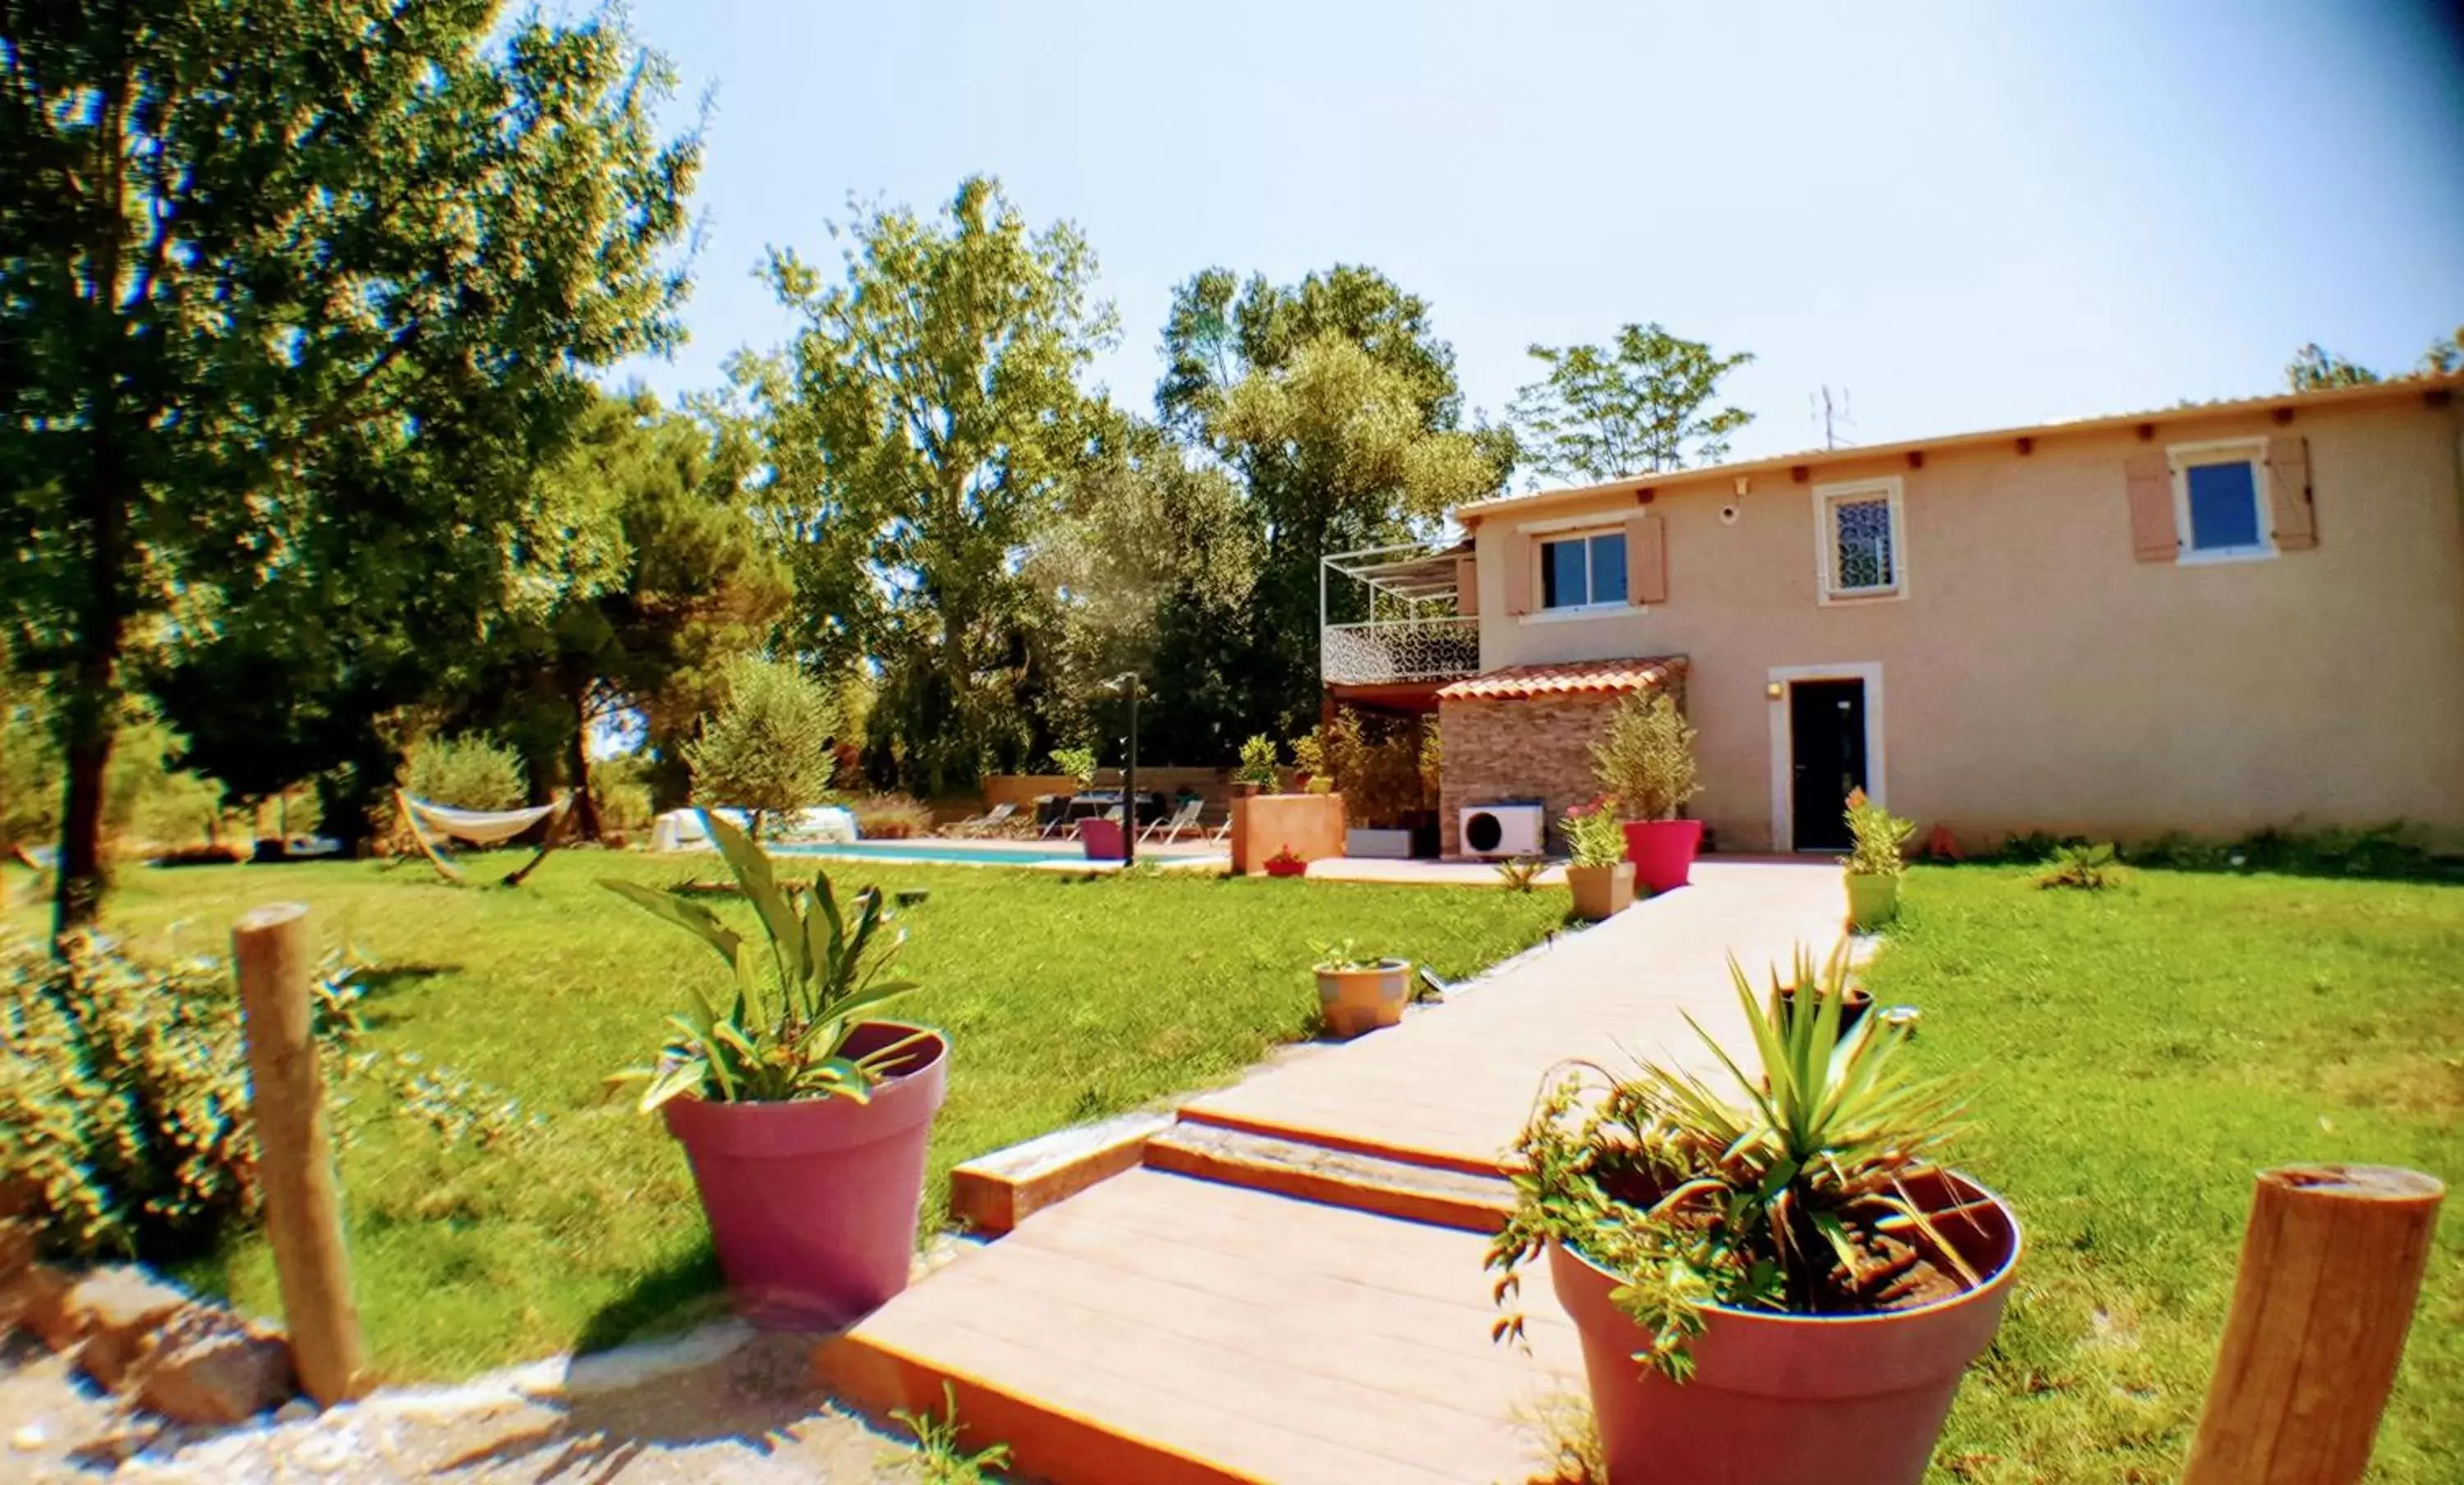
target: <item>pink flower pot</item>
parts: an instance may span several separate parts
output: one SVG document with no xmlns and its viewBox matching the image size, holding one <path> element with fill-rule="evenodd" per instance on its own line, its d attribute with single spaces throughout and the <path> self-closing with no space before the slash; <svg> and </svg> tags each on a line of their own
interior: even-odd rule
<svg viewBox="0 0 2464 1485">
<path fill-rule="evenodd" d="M 864 1103 L 838 1097 L 766 1103 L 733 1103 L 680 1097 L 662 1106 L 669 1131 L 685 1146 L 735 1310 L 750 1323 L 771 1329 L 836 1329 L 855 1321 L 905 1288 L 914 1253 L 931 1123 L 947 1092 L 947 1043 L 929 1031 Z M 875 1021 L 860 1026 L 847 1046 L 849 1056 L 888 1047 L 920 1029 Z"/>
<path fill-rule="evenodd" d="M 1087 860 L 1121 860 L 1126 858 L 1123 825 L 1118 822 L 1103 818 L 1089 818 L 1080 824 L 1079 831 Z"/>
<path fill-rule="evenodd" d="M 2007 1299 L 2021 1245 L 2017 1220 L 2000 1200 L 1954 1172 L 1910 1180 L 1908 1192 L 1930 1210 L 1970 1201 L 1985 1203 L 1969 1216 L 1940 1216 L 1936 1227 L 1983 1282 L 1953 1299 L 1917 1309 L 1847 1317 L 1811 1317 L 1711 1308 L 1705 1333 L 1690 1342 L 1697 1372 L 1681 1385 L 1634 1359 L 1650 1339 L 1611 1298 L 1618 1280 L 1579 1254 L 1552 1243 L 1548 1255 L 1556 1295 L 1579 1332 L 1590 1391 L 1613 1485 L 1666 1480 L 1694 1485 L 1918 1485 L 1965 1370 L 1991 1344 Z"/>
<path fill-rule="evenodd" d="M 1653 895 L 1688 884 L 1690 867 L 1699 852 L 1704 826 L 1700 820 L 1673 820 L 1665 821 L 1629 821 L 1623 824 L 1628 859 L 1635 864 L 1637 887 Z"/>
</svg>

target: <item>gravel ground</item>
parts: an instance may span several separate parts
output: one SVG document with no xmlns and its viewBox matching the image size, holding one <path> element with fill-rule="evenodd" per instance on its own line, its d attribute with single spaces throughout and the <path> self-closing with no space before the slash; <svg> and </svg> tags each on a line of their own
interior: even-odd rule
<svg viewBox="0 0 2464 1485">
<path fill-rule="evenodd" d="M 810 1337 L 756 1334 L 728 1321 L 666 1344 L 631 1348 L 573 1363 L 542 1363 L 448 1389 L 388 1391 L 319 1413 L 297 1402 L 274 1419 L 232 1430 L 187 1429 L 130 1418 L 31 1338 L 16 1337 L 0 1347 L 0 1479 L 44 1482 L 140 1481 L 174 1485 L 250 1481 L 393 1485 L 397 1482 L 487 1482 L 491 1485 L 664 1485 L 668 1482 L 914 1482 L 913 1456 L 896 1442 L 821 1400 L 809 1376 Z"/>
</svg>

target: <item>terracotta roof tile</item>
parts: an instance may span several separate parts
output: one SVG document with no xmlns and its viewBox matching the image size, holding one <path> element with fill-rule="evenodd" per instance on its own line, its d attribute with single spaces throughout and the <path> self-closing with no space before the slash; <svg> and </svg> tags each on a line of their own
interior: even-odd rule
<svg viewBox="0 0 2464 1485">
<path fill-rule="evenodd" d="M 1526 698 L 1538 696 L 1593 692 L 1620 693 L 1649 689 L 1684 678 L 1685 659 L 1672 656 L 1507 667 L 1445 685 L 1437 692 L 1441 700 Z"/>
</svg>

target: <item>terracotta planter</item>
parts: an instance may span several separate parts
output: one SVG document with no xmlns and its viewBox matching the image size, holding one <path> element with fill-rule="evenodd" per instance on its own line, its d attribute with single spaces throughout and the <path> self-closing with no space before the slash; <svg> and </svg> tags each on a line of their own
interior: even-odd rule
<svg viewBox="0 0 2464 1485">
<path fill-rule="evenodd" d="M 1578 916 L 1593 921 L 1602 920 L 1630 906 L 1635 899 L 1635 867 L 1631 861 L 1621 861 L 1612 865 L 1598 866 L 1569 865 L 1564 872 L 1572 893 L 1573 909 Z"/>
<path fill-rule="evenodd" d="M 1800 1317 L 1713 1308 L 1705 1333 L 1691 1343 L 1697 1373 L 1681 1386 L 1633 1359 L 1649 1344 L 1647 1334 L 1611 1301 L 1617 1280 L 1581 1256 L 1552 1243 L 1549 1258 L 1555 1293 L 1580 1333 L 1589 1387 L 1613 1483 L 1665 1481 L 1698 1485 L 1918 1485 L 1966 1367 L 1991 1343 L 2022 1246 L 2016 1218 L 1999 1199 L 1954 1173 L 1911 1181 L 1909 1192 L 1929 1208 L 1946 1208 L 1965 1200 L 1988 1203 L 1968 1216 L 1945 1216 L 1936 1225 L 1984 1282 L 1956 1298 L 1919 1309 L 1852 1317 Z"/>
<path fill-rule="evenodd" d="M 1409 962 L 1386 958 L 1371 968 L 1353 970 L 1316 970 L 1323 1019 L 1331 1035 L 1348 1039 L 1372 1030 L 1397 1025 L 1408 1001 Z"/>
<path fill-rule="evenodd" d="M 1851 986 L 1841 1010 L 1837 1035 L 1843 1041 L 1871 1009 L 1873 1001 L 1872 994 L 1861 986 Z M 1795 986 L 1783 986 L 1780 990 L 1780 1023 L 1784 1031 L 1792 1024 L 1796 1008 Z"/>
<path fill-rule="evenodd" d="M 1848 902 L 1850 926 L 1859 931 L 1866 931 L 1894 920 L 1898 913 L 1901 879 L 1900 874 L 1864 874 L 1850 872 L 1844 874 Z"/>
<path fill-rule="evenodd" d="M 1672 820 L 1664 821 L 1628 821 L 1623 826 L 1629 860 L 1635 865 L 1637 886 L 1654 895 L 1688 884 L 1691 865 L 1699 851 L 1704 826 L 1700 820 Z"/>
<path fill-rule="evenodd" d="M 1236 781 L 1232 787 L 1237 797 L 1256 797 L 1261 791 L 1261 786 L 1253 782 L 1243 781 Z"/>
<path fill-rule="evenodd" d="M 947 1092 L 947 1043 L 930 1031 L 866 1102 L 829 1097 L 780 1103 L 724 1103 L 681 1097 L 662 1106 L 668 1129 L 685 1146 L 736 1313 L 758 1327 L 781 1329 L 843 1328 L 904 1289 L 914 1252 L 931 1123 Z M 920 1029 L 877 1021 L 858 1027 L 847 1049 L 852 1056 L 887 1047 Z"/>
</svg>

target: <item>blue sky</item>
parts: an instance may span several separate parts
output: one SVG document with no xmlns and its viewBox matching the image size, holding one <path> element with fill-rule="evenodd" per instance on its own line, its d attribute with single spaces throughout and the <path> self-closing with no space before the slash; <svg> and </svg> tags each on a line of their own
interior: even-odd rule
<svg viewBox="0 0 2464 1485">
<path fill-rule="evenodd" d="M 972 170 L 995 173 L 1034 222 L 1072 218 L 1091 240 L 1125 333 L 1094 373 L 1123 404 L 1149 409 L 1170 286 L 1211 263 L 1287 279 L 1339 260 L 1373 264 L 1430 301 L 1471 404 L 1497 413 L 1533 369 L 1527 344 L 1605 340 L 1621 321 L 1647 321 L 1760 358 L 1727 388 L 1757 419 L 1734 442 L 1742 457 L 1818 444 L 1808 397 L 1820 385 L 1849 390 L 1853 440 L 1876 441 L 2275 390 L 2294 348 L 2311 339 L 2384 370 L 2403 369 L 2464 318 L 2464 40 L 2434 6 L 2219 4 L 1894 5 L 1009 4 L 840 6 L 783 0 L 632 0 L 634 28 L 681 69 L 687 98 L 713 89 L 691 344 L 671 362 L 625 368 L 667 394 L 715 385 L 729 351 L 781 340 L 787 322 L 750 274 L 767 243 L 826 261 L 848 191 L 932 208 Z"/>
</svg>

